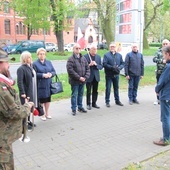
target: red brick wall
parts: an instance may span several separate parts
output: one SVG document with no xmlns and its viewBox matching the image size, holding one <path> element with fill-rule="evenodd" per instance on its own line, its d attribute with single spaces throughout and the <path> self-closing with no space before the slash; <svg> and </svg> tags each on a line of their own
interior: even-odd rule
<svg viewBox="0 0 170 170">
<path fill-rule="evenodd" d="M 14 12 L 11 8 L 9 14 L 6 14 L 2 11 L 0 11 L 0 45 L 3 41 L 4 42 L 8 44 L 15 43 L 18 41 L 25 40 L 27 39 L 27 35 L 16 34 L 15 31 L 15 26 L 19 21 L 23 21 L 23 19 L 19 17 L 14 15 Z M 51 28 L 50 31 L 50 35 L 43 35 L 42 31 L 38 31 L 41 33 L 38 35 L 33 35 L 31 36 L 31 40 L 45 40 L 47 42 L 52 42 L 57 43 L 56 36 L 54 35 L 53 28 Z M 68 32 L 64 31 L 64 44 L 70 43 L 74 42 L 74 27 L 70 27 Z M 11 20 L 10 21 L 11 34 L 5 34 L 4 23 L 4 21 L 7 19 Z"/>
</svg>

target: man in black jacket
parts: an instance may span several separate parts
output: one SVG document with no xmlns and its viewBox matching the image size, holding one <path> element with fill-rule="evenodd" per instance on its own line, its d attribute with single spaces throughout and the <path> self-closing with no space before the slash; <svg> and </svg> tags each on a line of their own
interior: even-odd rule
<svg viewBox="0 0 170 170">
<path fill-rule="evenodd" d="M 139 104 L 139 101 L 137 99 L 137 92 L 140 79 L 142 79 L 144 74 L 144 63 L 143 56 L 142 54 L 138 52 L 138 47 L 137 43 L 133 43 L 131 49 L 132 47 L 132 51 L 126 54 L 125 63 L 125 72 L 126 78 L 128 81 L 129 85 L 128 90 L 129 104 L 132 105 L 134 103 Z"/>
<path fill-rule="evenodd" d="M 98 96 L 98 84 L 100 80 L 100 76 L 99 69 L 100 71 L 103 67 L 101 62 L 101 58 L 98 54 L 97 56 L 97 46 L 95 45 L 91 45 L 89 53 L 88 53 L 84 56 L 88 62 L 90 69 L 90 76 L 87 80 L 86 85 L 86 97 L 87 109 L 90 110 L 91 110 L 91 103 L 92 105 L 92 107 L 99 109 L 100 107 L 96 104 Z M 92 94 L 92 104 L 91 102 L 91 93 Z"/>
<path fill-rule="evenodd" d="M 119 76 L 120 70 L 124 68 L 124 63 L 122 57 L 122 55 L 120 53 L 116 52 L 116 44 L 113 42 L 112 42 L 109 47 L 110 47 L 110 51 L 105 54 L 103 60 L 103 65 L 105 72 L 106 85 L 105 98 L 106 106 L 109 107 L 110 107 L 110 99 L 111 85 L 113 84 L 114 89 L 114 93 L 115 101 L 116 105 L 122 106 L 124 105 L 120 102 L 119 95 Z"/>
<path fill-rule="evenodd" d="M 82 101 L 83 101 L 84 86 L 86 82 L 90 75 L 90 69 L 88 65 L 87 60 L 83 57 L 81 53 L 80 54 L 81 49 L 79 44 L 75 44 L 73 48 L 73 55 L 68 59 L 67 64 L 67 70 L 69 78 L 69 84 L 70 82 L 72 92 L 71 97 L 71 103 L 72 115 L 75 116 L 76 114 L 76 109 L 78 105 L 78 111 L 81 112 L 85 113 L 87 112 L 83 107 Z"/>
</svg>

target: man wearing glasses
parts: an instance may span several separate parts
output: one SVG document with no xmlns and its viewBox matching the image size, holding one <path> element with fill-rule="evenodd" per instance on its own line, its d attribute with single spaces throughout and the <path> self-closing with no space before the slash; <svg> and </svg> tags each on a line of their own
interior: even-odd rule
<svg viewBox="0 0 170 170">
<path fill-rule="evenodd" d="M 86 58 L 84 58 L 80 52 L 81 52 L 81 49 L 79 44 L 75 44 L 73 48 L 73 54 L 68 60 L 66 65 L 69 78 L 69 82 L 71 86 L 71 92 L 72 90 L 71 97 L 71 103 L 72 115 L 75 116 L 77 107 L 78 107 L 78 111 L 81 112 L 85 113 L 87 112 L 83 107 L 82 101 L 83 101 L 84 86 L 86 82 L 90 75 L 90 69 L 87 61 Z"/>
<path fill-rule="evenodd" d="M 157 66 L 157 70 L 155 71 L 156 75 L 156 78 L 158 84 L 158 82 L 160 77 L 166 64 L 166 60 L 163 58 L 162 49 L 164 47 L 170 45 L 170 44 L 169 40 L 165 39 L 162 41 L 162 47 L 158 49 L 158 50 L 155 54 L 153 60 L 153 62 L 155 62 Z M 155 105 L 159 104 L 159 96 L 157 96 L 157 101 L 154 102 L 154 106 Z"/>
</svg>

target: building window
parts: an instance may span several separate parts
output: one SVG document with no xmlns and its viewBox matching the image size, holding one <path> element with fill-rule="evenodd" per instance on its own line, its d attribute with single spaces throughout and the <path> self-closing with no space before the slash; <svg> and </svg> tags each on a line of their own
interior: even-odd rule
<svg viewBox="0 0 170 170">
<path fill-rule="evenodd" d="M 9 13 L 10 11 L 9 6 L 9 2 L 5 1 L 4 4 L 4 13 Z"/>
<path fill-rule="evenodd" d="M 11 33 L 10 26 L 10 20 L 5 20 L 4 23 L 5 30 L 5 34 L 10 34 Z"/>
<path fill-rule="evenodd" d="M 22 32 L 22 22 L 19 22 L 19 34 L 22 34 L 23 30 Z"/>
<path fill-rule="evenodd" d="M 23 28 L 23 33 L 25 36 L 26 32 L 26 28 L 24 24 L 22 28 Z"/>
<path fill-rule="evenodd" d="M 20 26 L 16 25 L 16 34 L 19 34 L 19 27 Z"/>
</svg>

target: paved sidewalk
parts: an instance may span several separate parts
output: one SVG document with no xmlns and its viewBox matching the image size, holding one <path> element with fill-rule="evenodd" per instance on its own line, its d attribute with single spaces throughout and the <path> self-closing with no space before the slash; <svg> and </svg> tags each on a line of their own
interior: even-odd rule
<svg viewBox="0 0 170 170">
<path fill-rule="evenodd" d="M 71 116 L 70 100 L 62 100 L 51 103 L 50 112 L 53 118 L 53 119 L 42 122 L 38 116 L 35 119 L 37 126 L 33 132 L 28 132 L 28 136 L 32 139 L 29 143 L 21 143 L 20 141 L 16 141 L 13 146 L 16 170 L 120 170 L 125 167 L 134 162 L 139 162 L 150 158 L 159 153 L 170 149 L 170 146 L 163 147 L 154 145 L 153 140 L 158 139 L 162 136 L 162 132 L 160 120 L 159 121 L 160 114 L 158 105 L 152 105 L 155 99 L 154 86 L 148 86 L 139 90 L 138 97 L 140 104 L 129 105 L 128 103 L 127 92 L 121 92 L 120 95 L 121 102 L 124 103 L 123 108 L 114 104 L 113 94 L 111 98 L 111 108 L 106 108 L 104 100 L 104 95 L 99 96 L 98 102 L 97 104 L 102 108 L 98 109 L 94 108 L 86 113 L 79 113 L 75 116 Z M 148 170 L 152 170 L 150 167 Z"/>
</svg>

